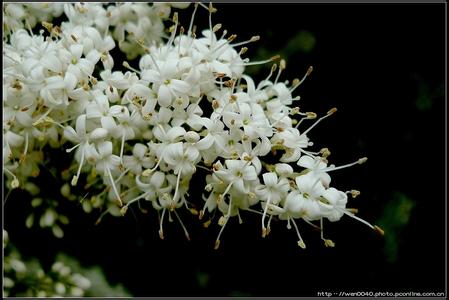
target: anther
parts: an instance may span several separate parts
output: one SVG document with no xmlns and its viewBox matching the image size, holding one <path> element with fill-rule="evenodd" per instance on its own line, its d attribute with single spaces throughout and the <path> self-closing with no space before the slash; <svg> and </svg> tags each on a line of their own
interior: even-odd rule
<svg viewBox="0 0 449 300">
<path fill-rule="evenodd" d="M 219 23 L 215 25 L 212 30 L 214 33 L 216 32 L 222 28 L 222 24 Z"/>
<path fill-rule="evenodd" d="M 331 109 L 327 112 L 327 116 L 329 116 L 333 114 L 337 111 L 337 107 L 336 109 L 335 107 Z"/>
<path fill-rule="evenodd" d="M 309 119 L 315 119 L 317 118 L 317 114 L 313 112 L 306 112 L 306 118 Z"/>
<path fill-rule="evenodd" d="M 326 247 L 331 247 L 331 248 L 335 247 L 335 243 L 331 240 L 330 239 L 326 239 L 325 238 L 324 243 Z"/>
<path fill-rule="evenodd" d="M 306 74 L 306 76 L 308 76 L 312 73 L 313 69 L 313 66 L 310 66 L 307 71 Z"/>
<path fill-rule="evenodd" d="M 203 227 L 206 228 L 208 228 L 210 226 L 211 222 L 211 220 L 206 221 L 204 224 L 203 222 Z"/>
<path fill-rule="evenodd" d="M 41 23 L 44 28 L 47 29 L 48 32 L 51 33 L 53 26 L 53 24 L 48 22 L 43 21 L 42 23 Z"/>
<path fill-rule="evenodd" d="M 286 61 L 283 59 L 281 59 L 279 66 L 280 70 L 284 70 L 286 67 Z"/>
<path fill-rule="evenodd" d="M 126 213 L 128 209 L 128 206 L 126 205 L 122 207 L 120 211 L 120 212 L 123 217 Z"/>
<path fill-rule="evenodd" d="M 250 38 L 252 39 L 248 40 L 251 42 L 255 42 L 260 40 L 260 36 L 254 36 Z"/>
<path fill-rule="evenodd" d="M 383 230 L 379 227 L 376 225 L 374 225 L 374 230 L 379 234 L 382 236 L 384 236 L 384 230 Z"/>
<path fill-rule="evenodd" d="M 352 190 L 350 191 L 352 198 L 355 198 L 360 195 L 360 191 L 356 190 Z"/>
<path fill-rule="evenodd" d="M 301 241 L 298 241 L 298 246 L 302 248 L 303 249 L 307 248 L 306 247 L 305 242 L 304 244 L 303 240 L 299 240 Z"/>
<path fill-rule="evenodd" d="M 362 164 L 366 162 L 368 158 L 366 157 L 362 157 L 364 158 L 360 158 L 358 161 L 358 164 Z"/>
</svg>

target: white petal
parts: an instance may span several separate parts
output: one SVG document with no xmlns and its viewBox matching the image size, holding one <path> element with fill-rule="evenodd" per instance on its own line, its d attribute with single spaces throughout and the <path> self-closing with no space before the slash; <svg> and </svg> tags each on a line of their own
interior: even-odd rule
<svg viewBox="0 0 449 300">
<path fill-rule="evenodd" d="M 58 73 L 62 72 L 62 65 L 58 57 L 54 55 L 50 54 L 46 54 L 41 60 L 41 63 L 48 69 L 54 72 Z"/>
<path fill-rule="evenodd" d="M 78 117 L 76 121 L 76 131 L 78 135 L 85 136 L 86 134 L 86 115 L 84 114 Z"/>
<path fill-rule="evenodd" d="M 161 106 L 166 107 L 167 107 L 171 104 L 172 100 L 172 96 L 169 89 L 166 85 L 161 85 L 158 91 L 158 102 Z"/>
<path fill-rule="evenodd" d="M 148 149 L 146 146 L 140 143 L 138 143 L 134 145 L 133 151 L 133 155 L 138 158 L 143 158 Z"/>
<path fill-rule="evenodd" d="M 81 58 L 83 51 L 83 45 L 78 44 L 74 44 L 70 46 L 70 51 L 74 58 L 77 60 Z"/>
<path fill-rule="evenodd" d="M 163 172 L 157 171 L 151 176 L 150 182 L 154 187 L 159 188 L 163 185 L 165 179 L 165 175 Z"/>
<path fill-rule="evenodd" d="M 97 147 L 100 155 L 103 157 L 106 157 L 112 155 L 112 142 L 108 141 L 104 141 L 104 142 L 99 143 Z"/>
<path fill-rule="evenodd" d="M 164 157 L 164 161 L 171 165 L 175 165 L 179 164 L 180 160 L 182 159 L 183 153 L 183 149 L 182 142 L 180 142 L 168 146 L 165 153 Z"/>
<path fill-rule="evenodd" d="M 315 159 L 309 156 L 304 155 L 298 160 L 297 165 L 308 169 L 315 169 Z"/>
<path fill-rule="evenodd" d="M 97 140 L 101 139 L 106 138 L 107 134 L 108 136 L 108 131 L 106 129 L 102 128 L 95 128 L 90 134 L 90 138 L 93 140 Z"/>
<path fill-rule="evenodd" d="M 66 85 L 66 89 L 70 91 L 70 90 L 74 90 L 78 82 L 78 81 L 77 77 L 73 74 L 69 72 L 66 72 L 64 79 L 65 85 Z"/>
<path fill-rule="evenodd" d="M 180 80 L 172 79 L 170 85 L 174 90 L 180 93 L 184 94 L 188 93 L 190 89 L 190 85 L 189 84 L 185 82 Z"/>
<path fill-rule="evenodd" d="M 208 135 L 196 143 L 196 147 L 200 150 L 204 150 L 208 149 L 213 145 L 214 141 L 214 140 L 211 134 L 208 134 Z"/>
<path fill-rule="evenodd" d="M 167 132 L 167 137 L 169 141 L 174 141 L 178 138 L 185 135 L 186 132 L 184 128 L 177 126 L 172 128 Z"/>
<path fill-rule="evenodd" d="M 270 172 L 268 173 L 264 173 L 263 176 L 262 174 L 265 185 L 269 186 L 273 186 L 277 185 L 278 181 L 278 177 L 277 177 L 276 173 Z"/>
</svg>

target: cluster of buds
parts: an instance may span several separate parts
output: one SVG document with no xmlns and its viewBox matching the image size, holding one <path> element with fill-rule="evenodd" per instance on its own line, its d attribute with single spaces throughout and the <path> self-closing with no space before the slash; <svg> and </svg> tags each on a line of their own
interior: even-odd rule
<svg viewBox="0 0 449 300">
<path fill-rule="evenodd" d="M 74 272 L 71 267 L 64 262 L 57 259 L 52 265 L 50 269 L 46 273 L 38 261 L 34 260 L 23 260 L 19 252 L 9 241 L 7 232 L 3 229 L 3 248 L 5 256 L 4 259 L 3 297 L 15 296 L 32 297 L 82 297 L 92 286 L 91 281 L 80 273 Z"/>
<path fill-rule="evenodd" d="M 348 194 L 354 197 L 360 194 L 354 190 L 343 192 L 331 186 L 330 172 L 366 162 L 366 157 L 339 167 L 328 163 L 329 149 L 314 150 L 308 134 L 318 124 L 335 113 L 337 109 L 331 108 L 323 117 L 291 106 L 300 98 L 292 95 L 312 71 L 311 66 L 301 80 L 281 81 L 287 63 L 277 55 L 261 62 L 244 58 L 248 44 L 259 41 L 259 35 L 239 42 L 236 35 L 223 30 L 221 24 L 213 24 L 212 17 L 217 9 L 210 4 L 195 3 L 189 26 L 183 27 L 179 22 L 177 12 L 171 13 L 172 4 L 64 4 L 64 12 L 68 19 L 59 26 L 45 21 L 39 35 L 21 28 L 13 30 L 4 41 L 3 100 L 4 116 L 4 168 L 13 189 L 29 177 L 38 175 L 38 164 L 44 155 L 43 146 L 65 147 L 69 157 L 74 157 L 73 169 L 63 171 L 72 173 L 71 186 L 77 186 L 82 178 L 90 192 L 102 190 L 92 197 L 96 208 L 102 208 L 105 214 L 124 215 L 130 205 L 148 202 L 159 213 L 159 236 L 164 239 L 163 219 L 177 217 L 188 239 L 190 235 L 178 212 L 183 206 L 202 220 L 209 212 L 214 216 L 204 224 L 209 224 L 216 215 L 221 228 L 214 247 L 219 248 L 221 235 L 231 217 L 236 216 L 241 221 L 241 210 L 261 214 L 261 236 L 269 235 L 272 217 L 285 220 L 289 229 L 292 223 L 298 237 L 298 246 L 306 248 L 295 221 L 300 219 L 320 229 L 325 246 L 335 245 L 323 235 L 323 220 L 334 222 L 346 215 L 360 221 L 376 231 L 382 230 L 359 218 L 347 206 Z M 206 171 L 203 203 L 189 203 L 189 189 L 192 178 L 200 173 L 202 177 Z M 273 63 L 268 76 L 257 84 L 244 71 L 247 66 Z M 201 9 L 209 14 L 209 27 L 198 34 L 195 25 L 195 16 Z M 127 61 L 118 61 L 109 53 L 117 44 L 129 60 L 137 58 L 136 67 Z M 169 23 L 167 34 L 163 31 L 165 23 Z M 189 6 L 177 3 L 177 9 Z M 313 119 L 312 125 L 302 124 Z"/>
</svg>

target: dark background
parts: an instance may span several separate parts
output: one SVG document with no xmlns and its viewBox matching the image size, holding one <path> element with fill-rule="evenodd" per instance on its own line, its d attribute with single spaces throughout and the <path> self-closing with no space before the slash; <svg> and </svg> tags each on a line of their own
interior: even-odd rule
<svg viewBox="0 0 449 300">
<path fill-rule="evenodd" d="M 100 265 L 112 284 L 123 283 L 134 296 L 316 296 L 318 291 L 391 291 L 444 292 L 445 251 L 444 136 L 445 89 L 444 4 L 216 4 L 218 11 L 213 17 L 214 24 L 219 21 L 229 32 L 238 34 L 238 42 L 259 34 L 262 40 L 249 46 L 248 57 L 262 59 L 278 53 L 287 59 L 287 67 L 282 79 L 301 78 L 310 64 L 314 67 L 313 73 L 297 91 L 301 98 L 298 104 L 303 111 L 315 111 L 319 116 L 335 105 L 339 111 L 308 134 L 316 148 L 328 147 L 332 153 L 329 160 L 339 166 L 365 156 L 369 158 L 366 164 L 332 173 L 332 185 L 341 190 L 358 189 L 362 192 L 358 198 L 350 200 L 349 207 L 359 208 L 359 216 L 386 229 L 385 237 L 378 236 L 363 224 L 347 217 L 336 223 L 326 223 L 326 235 L 336 243 L 336 248 L 325 248 L 317 232 L 303 222 L 298 222 L 308 249 L 302 250 L 297 245 L 294 230 L 287 230 L 283 222 L 274 222 L 272 233 L 265 239 L 260 238 L 260 217 L 243 213 L 244 225 L 232 219 L 223 235 L 220 250 L 212 249 L 220 227 L 214 223 L 206 230 L 194 216 L 182 210 L 181 214 L 191 233 L 192 241 L 186 242 L 177 222 L 165 224 L 165 241 L 158 239 L 157 215 L 153 212 L 145 215 L 135 208 L 123 218 L 105 217 L 100 225 L 94 226 L 98 214 L 85 215 L 79 206 L 72 203 L 63 209 L 73 222 L 65 229 L 65 239 L 57 240 L 47 232 L 25 229 L 23 223 L 30 208 L 28 196 L 18 191 L 13 192 L 5 207 L 5 227 L 14 243 L 25 256 L 37 257 L 46 265 L 51 264 L 57 252 L 63 251 L 78 258 L 84 266 Z M 38 182 L 43 190 L 57 198 L 62 181 L 49 177 Z M 246 70 L 259 80 L 268 75 L 270 64 L 262 67 L 250 67 Z M 194 185 L 191 202 L 199 203 L 203 185 Z M 187 28 L 192 7 L 180 12 L 181 21 Z M 207 12 L 199 10 L 196 24 L 207 26 Z M 297 45 L 290 43 L 300 33 Z"/>
</svg>

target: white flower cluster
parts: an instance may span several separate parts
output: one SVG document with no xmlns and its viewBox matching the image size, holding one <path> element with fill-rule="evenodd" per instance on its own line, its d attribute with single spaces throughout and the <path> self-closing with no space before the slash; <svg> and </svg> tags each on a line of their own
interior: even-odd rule
<svg viewBox="0 0 449 300">
<path fill-rule="evenodd" d="M 294 220 L 301 219 L 315 226 L 311 221 L 320 221 L 321 234 L 326 246 L 333 246 L 333 242 L 323 237 L 323 219 L 336 222 L 345 214 L 361 221 L 377 231 L 381 230 L 354 215 L 351 209 L 346 208 L 347 194 L 358 195 L 357 191 L 342 192 L 330 186 L 329 172 L 365 162 L 366 157 L 344 166 L 328 165 L 329 150 L 311 151 L 312 144 L 307 135 L 317 124 L 335 112 L 335 107 L 304 130 L 299 127 L 304 120 L 318 118 L 315 113 L 302 111 L 292 105 L 299 97 L 292 94 L 311 72 L 311 67 L 302 80 L 281 81 L 280 76 L 285 67 L 285 60 L 273 65 L 267 78 L 256 84 L 244 71 L 246 66 L 277 61 L 278 56 L 257 63 L 243 57 L 247 49 L 244 45 L 259 40 L 257 35 L 244 42 L 234 42 L 237 35 L 229 35 L 220 24 L 213 25 L 212 16 L 216 10 L 212 5 L 196 4 L 187 30 L 179 24 L 177 12 L 173 14 L 167 37 L 163 33 L 165 19 L 170 16 L 170 4 L 78 4 L 64 4 L 64 11 L 69 21 L 57 26 L 45 21 L 43 25 L 50 34 L 45 35 L 42 29 L 38 36 L 24 29 L 14 29 L 4 44 L 3 96 L 4 120 L 4 166 L 13 188 L 19 186 L 19 181 L 38 174 L 37 164 L 42 158 L 44 144 L 60 148 L 66 139 L 75 145 L 66 151 L 75 153 L 76 172 L 70 183 L 75 187 L 87 172 L 87 186 L 107 186 L 95 197 L 96 207 L 107 206 L 106 212 L 115 215 L 125 214 L 130 205 L 141 200 L 148 201 L 160 214 L 160 237 L 164 238 L 163 225 L 165 215 L 177 217 L 188 239 L 189 235 L 176 209 L 184 206 L 202 219 L 206 212 L 221 212 L 218 222 L 222 227 L 215 243 L 218 248 L 222 232 L 231 217 L 236 216 L 241 220 L 240 211 L 260 212 L 263 237 L 269 233 L 271 220 L 275 216 L 295 226 L 299 246 L 306 247 Z M 204 169 L 209 173 L 206 177 L 203 209 L 198 212 L 188 201 L 190 181 L 199 169 Z M 209 28 L 197 36 L 194 21 L 195 14 L 201 6 L 209 12 Z M 110 53 L 117 43 L 129 59 L 141 56 L 136 67 L 112 57 Z M 177 4 L 178 9 L 188 5 Z"/>
</svg>

